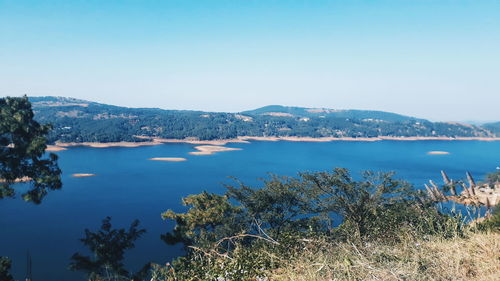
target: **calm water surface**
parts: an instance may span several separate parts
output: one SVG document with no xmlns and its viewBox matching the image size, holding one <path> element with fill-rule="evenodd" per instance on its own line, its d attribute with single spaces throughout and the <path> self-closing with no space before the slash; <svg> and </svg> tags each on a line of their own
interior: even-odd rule
<svg viewBox="0 0 500 281">
<path fill-rule="evenodd" d="M 15 278 L 23 280 L 25 272 L 26 250 L 31 252 L 33 263 L 33 281 L 84 280 L 83 274 L 67 271 L 70 256 L 77 251 L 87 253 L 79 241 L 85 228 L 96 229 L 104 217 L 111 216 L 114 227 L 127 227 L 133 219 L 139 219 L 147 232 L 126 256 L 126 263 L 131 270 L 138 270 L 147 262 L 165 263 L 181 253 L 180 247 L 166 246 L 158 237 L 172 228 L 174 224 L 162 220 L 159 214 L 168 209 L 182 212 L 181 198 L 204 190 L 221 194 L 225 191 L 222 184 L 233 182 L 227 177 L 234 176 L 248 184 L 260 186 L 259 178 L 265 177 L 267 173 L 292 176 L 301 171 L 323 171 L 338 167 L 347 167 L 356 176 L 363 170 L 397 171 L 397 177 L 409 180 L 419 189 L 429 178 L 441 183 L 439 170 L 446 170 L 453 179 L 463 178 L 467 169 L 479 180 L 500 165 L 500 142 L 462 141 L 382 141 L 378 142 L 336 142 L 318 143 L 296 142 L 255 142 L 247 144 L 231 144 L 227 146 L 243 148 L 241 151 L 224 152 L 207 156 L 194 156 L 187 153 L 194 150 L 191 144 L 168 144 L 148 147 L 130 148 L 94 148 L 78 147 L 56 153 L 60 156 L 59 164 L 63 171 L 63 190 L 50 192 L 41 205 L 25 204 L 20 198 L 0 200 L 0 255 L 9 256 L 13 261 L 13 273 Z M 186 157 L 188 162 L 167 162 L 147 161 L 152 157 Z M 70 177 L 74 173 L 95 173 L 96 177 L 82 178 Z M 428 155 L 427 152 L 435 150 L 449 151 L 450 155 Z"/>
</svg>

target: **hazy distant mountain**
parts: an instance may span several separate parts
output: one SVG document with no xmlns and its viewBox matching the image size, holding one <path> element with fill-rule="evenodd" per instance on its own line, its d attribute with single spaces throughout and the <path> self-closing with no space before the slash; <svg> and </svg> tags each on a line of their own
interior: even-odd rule
<svg viewBox="0 0 500 281">
<path fill-rule="evenodd" d="M 439 122 L 434 122 L 382 111 L 349 110 L 317 109 L 294 107 L 287 107 L 275 105 L 238 113 L 208 112 L 180 110 L 166 110 L 155 108 L 129 108 L 64 97 L 32 97 L 31 100 L 35 114 L 35 118 L 42 123 L 50 123 L 54 125 L 50 137 L 50 141 L 77 142 L 86 142 L 138 141 L 137 136 L 144 136 L 181 139 L 185 138 L 210 139 L 227 139 L 242 136 L 287 136 L 310 137 L 369 137 L 386 136 L 403 137 L 418 136 L 451 137 L 491 137 L 500 133 L 494 124 L 485 128 L 467 124 Z"/>
</svg>

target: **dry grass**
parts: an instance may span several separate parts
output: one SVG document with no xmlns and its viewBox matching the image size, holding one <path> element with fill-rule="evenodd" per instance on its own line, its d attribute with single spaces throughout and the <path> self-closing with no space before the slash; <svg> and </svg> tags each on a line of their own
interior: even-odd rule
<svg viewBox="0 0 500 281">
<path fill-rule="evenodd" d="M 409 239 L 405 242 L 395 245 L 386 245 L 381 243 L 358 246 L 349 243 L 331 244 L 324 241 L 313 241 L 305 242 L 303 249 L 296 259 L 286 266 L 272 272 L 269 276 L 269 280 L 291 280 L 295 281 L 312 280 L 322 281 L 337 280 L 458 280 L 500 280 L 500 233 L 472 233 L 466 238 L 441 239 L 431 238 L 427 241 L 422 240 L 418 241 Z"/>
</svg>

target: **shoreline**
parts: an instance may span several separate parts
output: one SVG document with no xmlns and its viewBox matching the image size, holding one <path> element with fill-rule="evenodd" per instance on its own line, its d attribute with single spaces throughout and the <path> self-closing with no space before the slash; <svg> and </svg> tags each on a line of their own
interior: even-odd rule
<svg viewBox="0 0 500 281">
<path fill-rule="evenodd" d="M 97 148 L 120 147 L 131 147 L 148 146 L 161 144 L 162 143 L 152 142 L 128 142 L 122 141 L 124 142 L 110 142 L 106 143 L 96 142 L 80 142 L 82 143 L 73 142 L 67 143 L 57 142 L 53 145 L 51 145 L 51 149 L 53 149 L 49 151 L 59 151 L 64 150 L 70 147 L 84 146 L 89 147 Z"/>
<path fill-rule="evenodd" d="M 396 141 L 500 141 L 500 137 L 422 137 L 390 137 L 386 136 L 376 137 L 358 137 L 360 138 L 344 137 L 339 138 L 333 137 L 321 137 L 317 138 L 311 137 L 263 137 L 243 136 L 238 138 L 230 139 L 211 140 L 179 139 L 165 139 L 153 137 L 137 137 L 140 139 L 148 139 L 152 141 L 138 142 L 111 142 L 107 143 L 95 142 L 83 142 L 79 143 L 73 142 L 67 143 L 57 142 L 53 145 L 50 145 L 50 151 L 61 151 L 70 147 L 83 146 L 97 148 L 122 147 L 137 147 L 158 145 L 168 143 L 185 143 L 199 145 L 214 145 L 218 146 L 225 145 L 229 143 L 250 143 L 250 141 L 270 141 L 274 142 L 279 141 L 306 142 L 321 142 L 344 141 L 370 142 L 387 140 Z"/>
</svg>

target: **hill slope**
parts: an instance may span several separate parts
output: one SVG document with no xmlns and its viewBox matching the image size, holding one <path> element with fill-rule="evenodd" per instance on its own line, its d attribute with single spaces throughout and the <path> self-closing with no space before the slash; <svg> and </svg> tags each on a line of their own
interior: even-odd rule
<svg viewBox="0 0 500 281">
<path fill-rule="evenodd" d="M 454 123 L 432 122 L 392 113 L 378 111 L 313 109 L 294 107 L 271 106 L 240 113 L 206 112 L 199 111 L 167 110 L 155 108 L 128 108 L 63 97 L 31 97 L 36 119 L 42 123 L 52 123 L 54 128 L 50 136 L 50 141 L 75 142 L 94 142 L 139 141 L 135 136 L 143 136 L 182 139 L 190 137 L 205 140 L 235 138 L 239 136 L 286 136 L 309 137 L 373 137 L 382 136 L 405 137 L 417 136 L 450 137 L 493 137 L 493 133 L 481 127 Z"/>
<path fill-rule="evenodd" d="M 488 130 L 497 135 L 500 135 L 500 122 L 496 122 L 492 123 L 489 123 L 482 125 L 482 127 Z"/>
<path fill-rule="evenodd" d="M 292 107 L 288 107 L 277 105 L 271 105 L 252 110 L 243 112 L 243 114 L 256 115 L 272 115 L 276 113 L 281 113 L 290 114 L 287 116 L 304 117 L 329 117 L 340 118 L 357 119 L 361 120 L 366 119 L 380 120 L 392 122 L 416 121 L 427 121 L 425 120 L 388 112 L 367 110 L 340 110 L 324 108 L 314 108 Z"/>
</svg>

